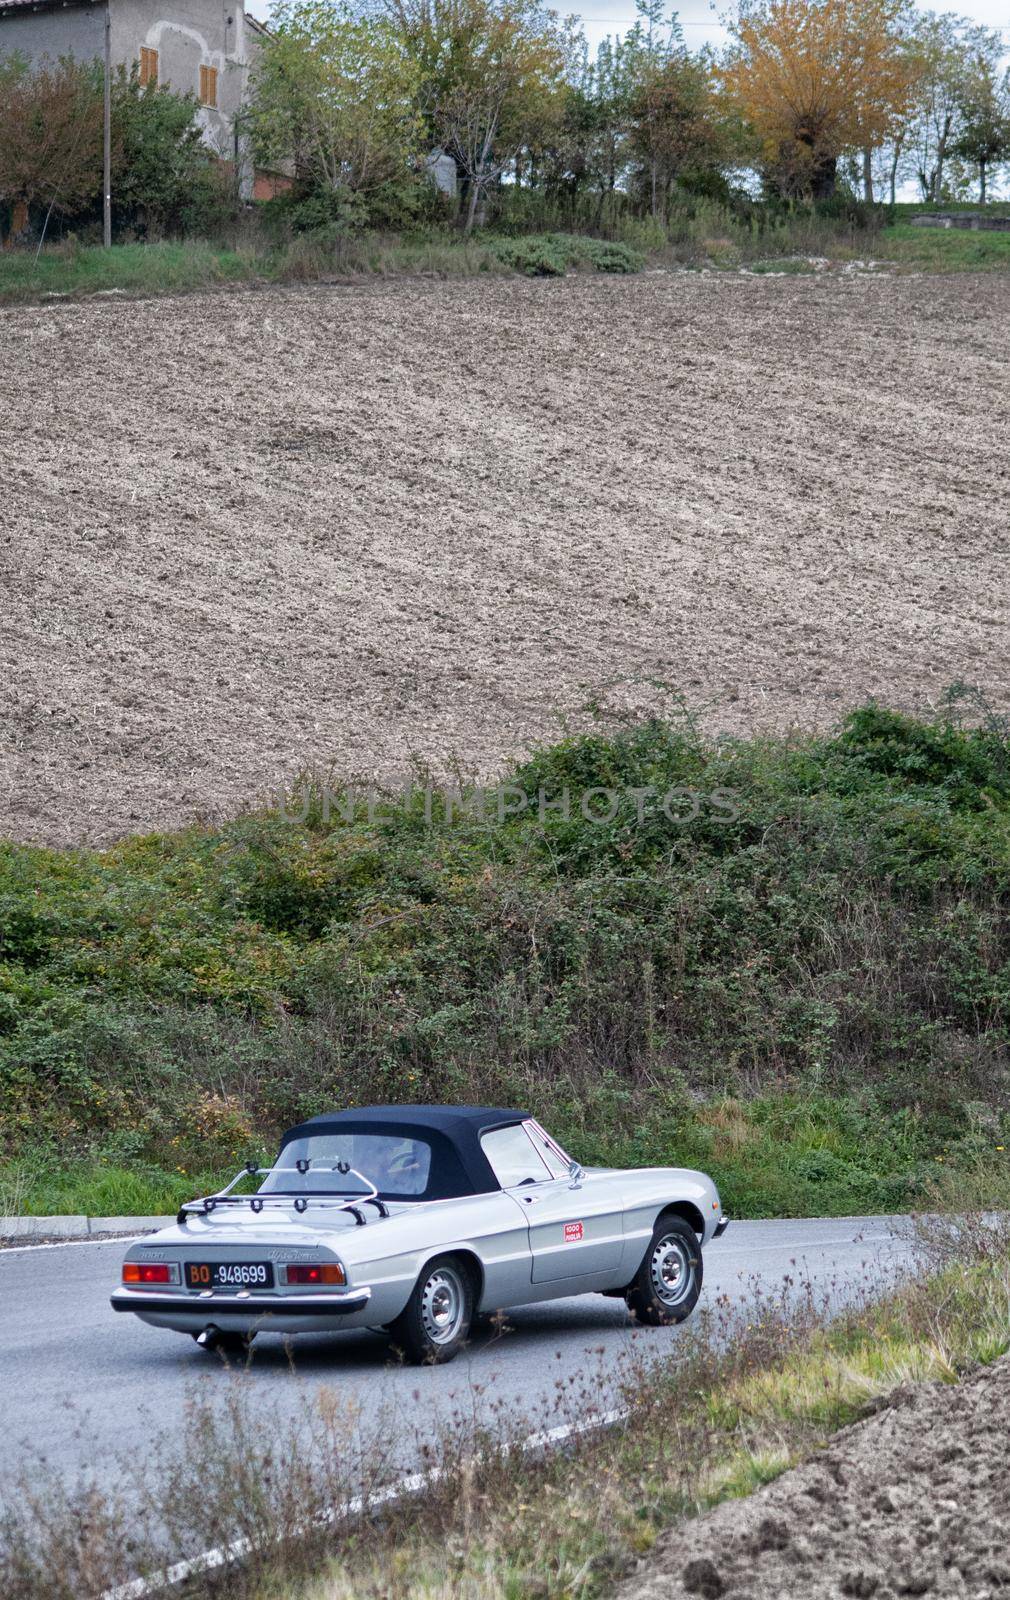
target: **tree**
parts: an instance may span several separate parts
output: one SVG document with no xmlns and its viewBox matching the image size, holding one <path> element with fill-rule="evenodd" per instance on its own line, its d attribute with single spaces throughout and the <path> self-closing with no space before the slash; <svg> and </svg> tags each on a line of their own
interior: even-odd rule
<svg viewBox="0 0 1010 1600">
<path fill-rule="evenodd" d="M 384 17 L 357 15 L 341 0 L 284 0 L 272 13 L 272 38 L 265 43 L 255 78 L 250 131 L 254 151 L 265 166 L 292 157 L 299 175 L 309 184 L 351 201 L 409 173 L 422 131 L 417 112 L 418 69 L 397 29 Z"/>
<path fill-rule="evenodd" d="M 594 63 L 586 63 L 580 81 L 570 93 L 568 117 L 576 124 L 578 157 L 583 180 L 596 191 L 595 226 L 601 226 L 604 208 L 611 201 L 624 177 L 631 157 L 630 143 L 634 127 L 633 104 L 639 85 L 638 23 L 626 36 L 607 37 L 599 43 Z"/>
<path fill-rule="evenodd" d="M 420 108 L 432 140 L 454 157 L 462 175 L 466 201 L 465 232 L 472 229 L 491 185 L 498 181 L 524 144 L 538 141 L 560 116 L 566 52 L 564 39 L 553 14 L 542 10 L 538 0 L 389 0 L 390 13 L 420 75 Z"/>
<path fill-rule="evenodd" d="M 944 199 L 948 161 L 954 156 L 971 117 L 983 113 L 988 81 L 996 82 L 1003 50 L 1001 37 L 995 30 L 972 24 L 953 13 L 927 13 L 916 18 L 909 32 L 909 45 L 917 62 L 917 83 L 907 123 L 906 141 L 914 157 L 914 169 L 923 199 L 938 205 Z M 966 156 L 978 165 L 977 155 Z"/>
<path fill-rule="evenodd" d="M 838 159 L 847 151 L 873 150 L 883 144 L 910 104 L 915 76 L 899 30 L 899 0 L 765 0 L 742 14 L 732 29 L 735 39 L 724 69 L 724 82 L 762 145 L 765 163 L 776 188 L 787 194 L 816 200 L 834 193 Z"/>
<path fill-rule="evenodd" d="M 19 58 L 6 58 L 0 67 L 0 197 L 13 206 L 37 207 L 65 215 L 78 211 L 101 191 L 103 132 L 102 102 L 93 70 L 66 57 L 54 64 L 46 62 L 32 69 Z"/>
<path fill-rule="evenodd" d="M 215 157 L 204 142 L 198 118 L 199 107 L 195 96 L 177 94 L 164 85 L 141 85 L 136 64 L 130 71 L 120 66 L 112 84 L 112 124 L 115 155 L 112 188 L 117 224 L 143 225 L 149 233 L 183 230 L 202 200 L 222 192 L 221 172 Z"/>
<path fill-rule="evenodd" d="M 579 35 L 580 48 L 570 52 L 562 115 L 547 153 L 544 177 L 546 192 L 571 198 L 581 189 L 596 193 L 594 227 L 601 227 L 607 203 L 627 203 L 627 197 L 644 197 L 654 216 L 667 209 L 674 184 L 704 181 L 731 159 L 730 125 L 714 83 L 711 62 L 706 55 L 692 56 L 683 47 L 676 15 L 665 15 L 664 0 L 636 0 L 637 20 L 626 34 L 603 39 L 592 62 Z"/>
<path fill-rule="evenodd" d="M 979 202 L 985 206 L 987 199 L 987 176 L 992 166 L 1010 157 L 1010 74 L 997 75 L 990 56 L 976 57 L 971 65 L 960 107 L 961 126 L 953 152 L 977 168 L 979 179 Z"/>
<path fill-rule="evenodd" d="M 919 94 L 915 106 L 912 128 L 916 157 L 916 170 L 923 198 L 938 204 L 942 195 L 945 164 L 955 137 L 955 125 L 963 92 L 963 56 L 958 35 L 962 20 L 951 14 L 928 13 L 917 19 L 912 35 L 913 45 L 919 65 Z"/>
<path fill-rule="evenodd" d="M 631 148 L 641 159 L 648 188 L 650 211 L 655 218 L 665 209 L 675 182 L 718 169 L 729 156 L 729 131 L 716 100 L 710 68 L 704 57 L 693 57 L 683 48 L 672 51 L 663 62 L 647 61 L 631 103 L 632 125 Z"/>
</svg>

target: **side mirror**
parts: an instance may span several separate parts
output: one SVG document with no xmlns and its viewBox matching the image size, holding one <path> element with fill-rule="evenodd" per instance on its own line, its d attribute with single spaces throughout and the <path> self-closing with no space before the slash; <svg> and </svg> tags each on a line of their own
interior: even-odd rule
<svg viewBox="0 0 1010 1600">
<path fill-rule="evenodd" d="M 569 1176 L 571 1180 L 570 1187 L 575 1189 L 580 1185 L 584 1175 L 583 1169 L 578 1161 L 572 1159 L 569 1169 Z"/>
</svg>

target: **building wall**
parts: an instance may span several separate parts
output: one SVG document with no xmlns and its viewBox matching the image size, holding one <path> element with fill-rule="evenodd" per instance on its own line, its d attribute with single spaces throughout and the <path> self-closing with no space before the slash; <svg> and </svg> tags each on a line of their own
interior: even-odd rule
<svg viewBox="0 0 1010 1600">
<path fill-rule="evenodd" d="M 457 165 L 455 159 L 440 148 L 434 148 L 427 157 L 424 164 L 427 175 L 440 192 L 453 199 L 458 197 L 458 180 Z"/>
<path fill-rule="evenodd" d="M 113 65 L 139 63 L 141 46 L 157 49 L 159 82 L 181 93 L 200 94 L 200 66 L 217 68 L 217 108 L 200 106 L 199 117 L 208 146 L 226 161 L 235 159 L 234 116 L 247 98 L 249 37 L 242 0 L 111 0 L 111 50 Z M 0 13 L 0 55 L 19 54 L 35 64 L 70 54 L 82 61 L 103 55 L 105 6 L 101 4 L 72 4 L 49 11 Z M 244 190 L 251 191 L 252 177 L 244 152 L 238 152 Z"/>
<path fill-rule="evenodd" d="M 199 115 L 207 144 L 226 160 L 234 157 L 233 119 L 245 99 L 247 74 L 245 21 L 242 0 L 143 0 L 112 0 L 112 60 L 130 62 L 139 60 L 141 45 L 159 51 L 159 81 L 178 92 L 199 95 L 201 65 L 217 69 L 217 109 L 202 107 Z"/>
<path fill-rule="evenodd" d="M 49 11 L 5 13 L 0 9 L 0 56 L 19 55 L 36 65 L 47 59 L 54 63 L 62 56 L 70 55 L 82 62 L 103 54 L 105 9 L 102 3 Z"/>
</svg>

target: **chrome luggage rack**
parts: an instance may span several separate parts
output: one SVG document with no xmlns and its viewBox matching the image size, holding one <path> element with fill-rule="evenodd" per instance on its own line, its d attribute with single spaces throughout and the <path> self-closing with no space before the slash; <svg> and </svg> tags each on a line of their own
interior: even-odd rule
<svg viewBox="0 0 1010 1600">
<path fill-rule="evenodd" d="M 345 1162 L 338 1162 L 331 1166 L 317 1163 L 314 1170 L 318 1172 L 336 1172 L 342 1176 L 353 1175 L 371 1192 L 366 1194 L 350 1193 L 340 1200 L 341 1191 L 287 1191 L 268 1194 L 238 1195 L 232 1192 L 243 1179 L 271 1176 L 278 1173 L 307 1175 L 313 1163 L 307 1159 L 298 1159 L 294 1166 L 259 1167 L 254 1163 L 246 1164 L 221 1191 L 180 1205 L 176 1220 L 179 1225 L 185 1224 L 189 1216 L 208 1216 L 219 1208 L 248 1206 L 255 1215 L 265 1210 L 305 1212 L 311 1202 L 314 1209 L 342 1211 L 354 1216 L 357 1226 L 364 1226 L 367 1220 L 361 1207 L 374 1205 L 381 1217 L 387 1217 L 389 1212 L 372 1181 Z"/>
</svg>

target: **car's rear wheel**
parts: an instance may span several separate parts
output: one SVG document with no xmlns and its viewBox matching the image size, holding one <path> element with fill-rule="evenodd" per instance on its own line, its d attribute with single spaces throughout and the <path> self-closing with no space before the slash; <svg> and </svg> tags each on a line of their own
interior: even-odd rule
<svg viewBox="0 0 1010 1600">
<path fill-rule="evenodd" d="M 676 1215 L 659 1218 L 640 1267 L 625 1296 L 628 1305 L 639 1320 L 650 1325 L 678 1323 L 686 1319 L 694 1308 L 700 1295 L 703 1279 L 702 1251 L 697 1236 L 688 1223 Z"/>
<path fill-rule="evenodd" d="M 453 1257 L 443 1257 L 424 1266 L 405 1309 L 388 1327 L 394 1345 L 414 1364 L 439 1364 L 451 1360 L 466 1341 L 473 1318 L 475 1294 L 471 1273 L 462 1261 Z"/>
</svg>

